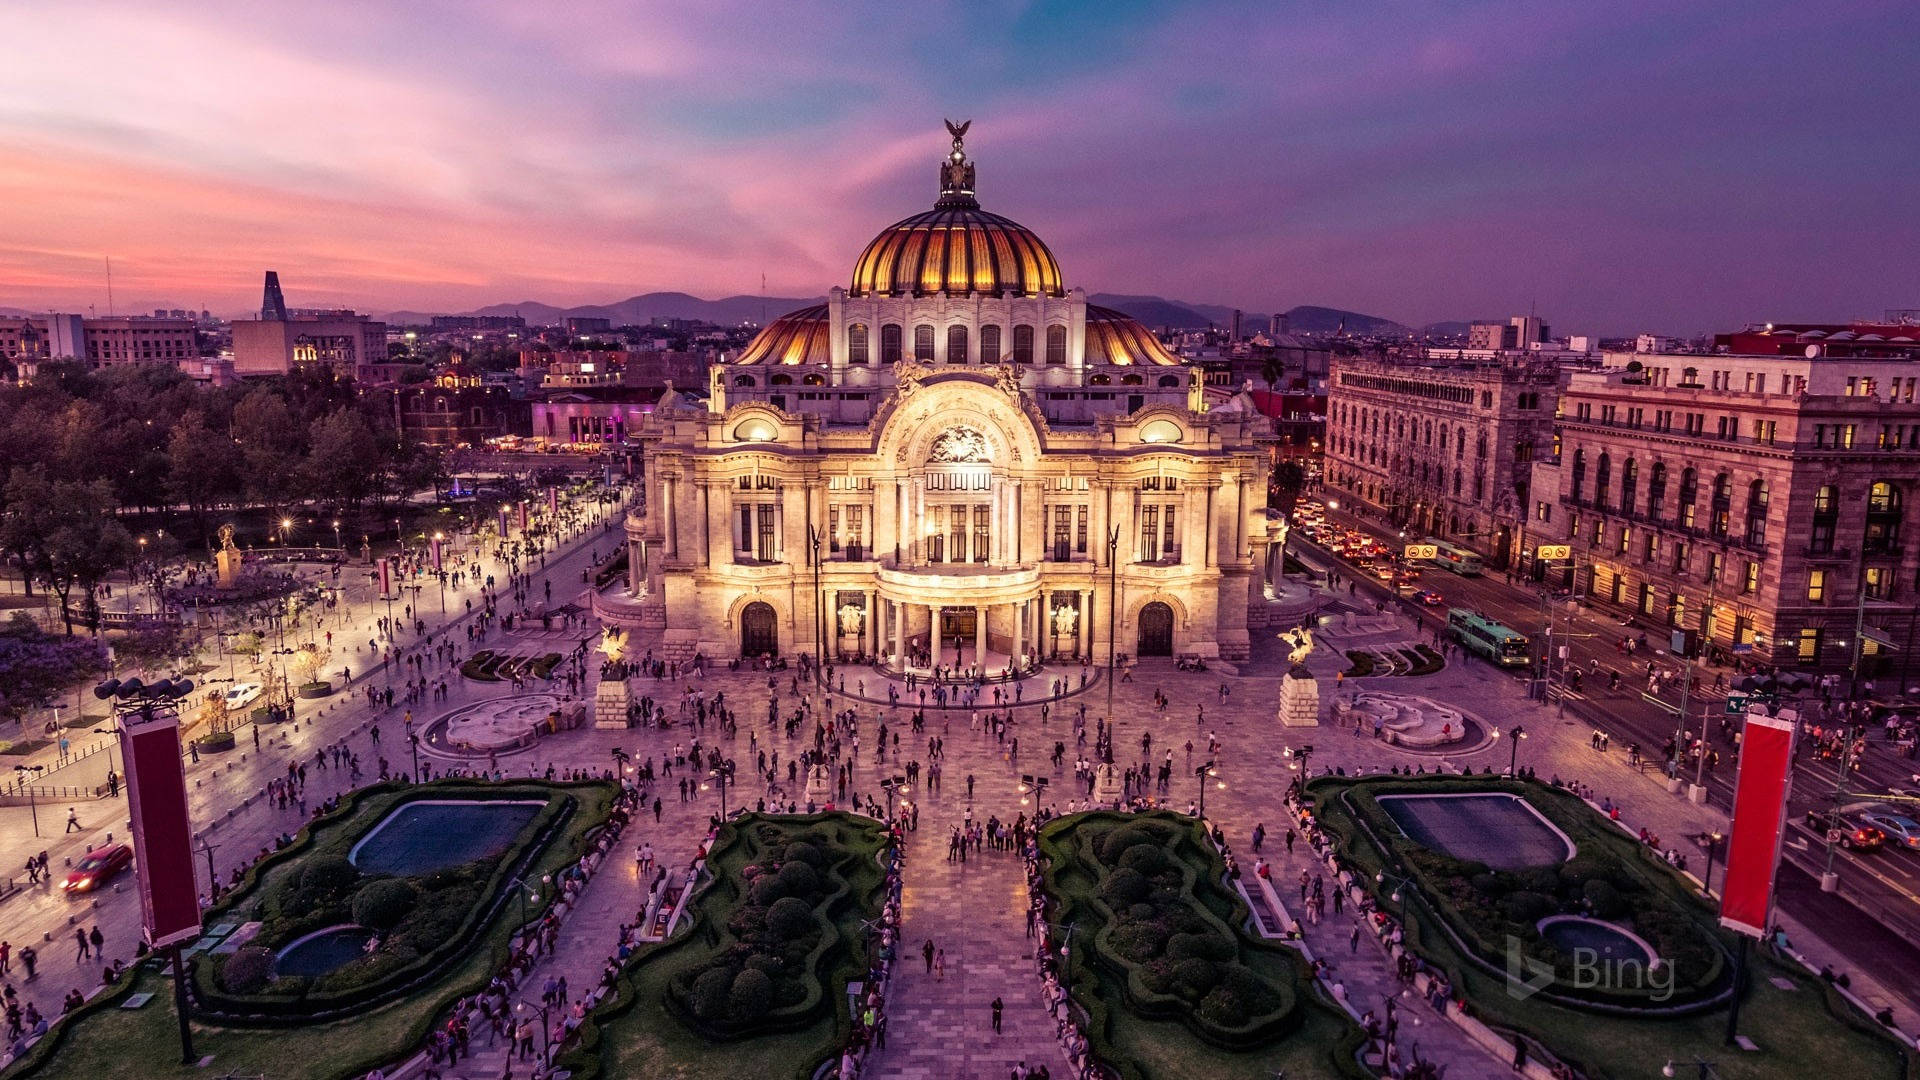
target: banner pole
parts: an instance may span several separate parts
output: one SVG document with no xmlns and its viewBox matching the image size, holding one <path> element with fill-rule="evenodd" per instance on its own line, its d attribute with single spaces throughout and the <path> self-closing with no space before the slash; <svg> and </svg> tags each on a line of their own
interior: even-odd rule
<svg viewBox="0 0 1920 1080">
<path fill-rule="evenodd" d="M 1750 939 L 1746 934 L 1737 934 L 1738 941 L 1733 979 L 1733 994 L 1728 1016 L 1725 1038 L 1725 1046 L 1735 1046 L 1739 1016 L 1745 988 L 1747 961 Z"/>
<path fill-rule="evenodd" d="M 186 977 L 182 956 L 184 943 L 176 943 L 171 950 L 171 960 L 183 1065 L 195 1065 L 198 1059 L 193 1046 L 190 1028 L 188 995 L 185 983 Z"/>
</svg>

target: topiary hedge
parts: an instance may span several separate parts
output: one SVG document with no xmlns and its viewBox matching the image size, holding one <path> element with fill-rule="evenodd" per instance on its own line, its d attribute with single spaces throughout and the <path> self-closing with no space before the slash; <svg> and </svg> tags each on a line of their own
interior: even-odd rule
<svg viewBox="0 0 1920 1080">
<path fill-rule="evenodd" d="M 318 978 L 280 977 L 250 991 L 238 988 L 252 981 L 228 977 L 234 956 L 196 956 L 188 982 L 197 1008 L 233 1024 L 303 1024 L 360 1011 L 409 992 L 462 958 L 510 900 L 509 879 L 523 872 L 568 825 L 580 801 L 555 785 L 533 784 L 506 786 L 455 780 L 426 785 L 382 784 L 355 793 L 335 812 L 311 824 L 291 846 L 255 866 L 244 881 L 204 917 L 210 923 L 224 919 L 263 923 L 255 943 L 270 952 L 310 932 L 353 922 L 382 931 L 380 948 Z M 358 840 L 406 801 L 450 798 L 548 801 L 502 855 L 405 879 L 364 876 L 346 857 Z"/>
<path fill-rule="evenodd" d="M 1508 942 L 1518 942 L 1522 955 L 1554 968 L 1555 979 L 1545 993 L 1614 1009 L 1681 1009 L 1708 1004 L 1725 993 L 1731 977 L 1724 948 L 1707 915 L 1672 868 L 1648 857 L 1635 840 L 1571 795 L 1546 785 L 1478 777 L 1436 777 L 1413 781 L 1384 778 L 1314 785 L 1322 822 L 1350 851 L 1362 844 L 1386 856 L 1389 873 L 1406 875 L 1418 886 L 1418 894 L 1481 963 L 1505 970 Z M 1424 846 L 1405 836 L 1377 800 L 1395 794 L 1438 794 L 1450 790 L 1466 793 L 1501 792 L 1519 795 L 1575 842 L 1576 854 L 1559 864 L 1501 871 Z M 1578 959 L 1540 935 L 1537 923 L 1554 914 L 1584 916 L 1623 925 L 1653 946 L 1663 965 L 1671 965 L 1672 978 L 1595 980 L 1579 968 Z"/>
<path fill-rule="evenodd" d="M 1219 883 L 1225 868 L 1194 819 L 1168 813 L 1126 814 L 1100 812 L 1069 817 L 1042 829 L 1041 850 L 1048 861 L 1046 887 L 1062 904 L 1062 918 L 1075 926 L 1074 947 L 1087 949 L 1099 970 L 1122 985 L 1127 1006 L 1146 1018 L 1178 1020 L 1201 1041 L 1230 1050 L 1251 1049 L 1271 1042 L 1297 1027 L 1302 1019 L 1297 978 L 1273 978 L 1250 966 L 1253 958 L 1234 927 L 1247 916 L 1243 903 Z"/>
</svg>

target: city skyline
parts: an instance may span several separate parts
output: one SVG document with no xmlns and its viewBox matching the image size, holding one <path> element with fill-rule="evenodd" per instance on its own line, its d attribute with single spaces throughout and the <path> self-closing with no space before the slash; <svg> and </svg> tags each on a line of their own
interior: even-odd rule
<svg viewBox="0 0 1920 1080">
<path fill-rule="evenodd" d="M 844 280 L 863 236 L 930 203 L 944 117 L 972 118 L 981 203 L 1045 233 L 1071 286 L 1265 310 L 1319 303 L 1418 324 L 1538 309 L 1566 332 L 1702 332 L 1765 319 L 1844 319 L 1912 305 L 1916 291 L 1893 257 L 1920 239 L 1901 186 L 1837 164 L 1885 137 L 1878 118 L 1914 97 L 1883 24 L 1897 7 L 1863 0 L 1813 11 L 1774 3 L 1674 14 L 1647 4 L 1561 11 L 1492 3 L 1413 20 L 1376 13 L 1293 15 L 1229 6 L 1106 5 L 1087 14 L 1026 5 L 908 10 L 844 7 L 770 15 L 751 6 L 706 8 L 697 22 L 659 11 L 576 4 L 560 22 L 537 22 L 505 4 L 281 13 L 208 4 L 185 13 L 147 5 L 77 5 L 35 14 L 33 40 L 0 90 L 0 133 L 23 151 L 0 163 L 0 193 L 22 213 L 0 243 L 1 306 L 106 310 L 105 259 L 112 258 L 118 311 L 164 306 L 250 311 L 264 267 L 283 271 L 299 305 L 452 311 L 526 299 L 572 307 L 661 289 L 715 295 L 813 296 Z M 1805 55 L 1847 58 L 1812 77 L 1759 62 L 1786 42 Z"/>
</svg>

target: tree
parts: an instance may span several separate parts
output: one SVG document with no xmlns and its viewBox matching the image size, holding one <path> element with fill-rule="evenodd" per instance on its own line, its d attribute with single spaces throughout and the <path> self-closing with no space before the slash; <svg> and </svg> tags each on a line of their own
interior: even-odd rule
<svg viewBox="0 0 1920 1080">
<path fill-rule="evenodd" d="M 264 386 L 251 391 L 234 409 L 232 427 L 234 441 L 239 445 L 244 465 L 243 487 L 249 496 L 258 501 L 277 503 L 290 494 L 294 472 L 299 460 L 301 428 L 296 424 L 284 395 Z"/>
<path fill-rule="evenodd" d="M 341 408 L 314 421 L 310 429 L 310 447 L 302 473 L 307 492 L 314 497 L 333 500 L 351 508 L 356 507 L 376 490 L 381 456 L 379 444 L 364 417 L 355 410 Z"/>
<path fill-rule="evenodd" d="M 48 702 L 74 683 L 106 670 L 105 649 L 98 640 L 61 638 L 44 632 L 26 613 L 16 613 L 0 627 L 0 718 L 22 722 L 27 712 Z"/>
<path fill-rule="evenodd" d="M 210 429 L 203 414 L 197 409 L 187 413 L 170 429 L 165 454 L 168 470 L 168 488 L 174 500 L 185 505 L 194 518 L 201 534 L 206 536 L 208 516 L 216 504 L 232 498 L 239 488 L 240 452 L 231 439 Z"/>
<path fill-rule="evenodd" d="M 48 530 L 48 513 L 52 492 L 44 464 L 13 468 L 0 495 L 0 550 L 16 559 L 21 569 L 26 591 L 30 596 Z"/>
<path fill-rule="evenodd" d="M 104 479 L 88 483 L 62 482 L 54 485 L 49 510 L 49 524 L 40 560 L 42 575 L 61 599 L 63 619 L 69 636 L 73 629 L 72 591 L 79 586 L 89 618 L 97 611 L 95 588 L 110 572 L 127 566 L 135 548 L 131 535 L 112 515 L 113 505 L 112 488 Z"/>
<path fill-rule="evenodd" d="M 331 655 L 330 650 L 319 642 L 308 642 L 302 644 L 296 652 L 293 662 L 296 667 L 305 677 L 305 682 L 309 684 L 321 682 Z"/>
</svg>

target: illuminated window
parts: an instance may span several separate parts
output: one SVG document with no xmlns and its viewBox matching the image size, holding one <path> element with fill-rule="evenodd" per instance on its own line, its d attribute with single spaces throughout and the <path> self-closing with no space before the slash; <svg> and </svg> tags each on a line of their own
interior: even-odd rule
<svg viewBox="0 0 1920 1080">
<path fill-rule="evenodd" d="M 1817 660 L 1822 642 L 1822 629 L 1815 627 L 1808 627 L 1801 630 L 1798 635 L 1796 657 L 1800 662 L 1812 662 Z"/>
<path fill-rule="evenodd" d="M 1827 571 L 1822 569 L 1810 570 L 1806 597 L 1809 602 L 1824 602 L 1826 587 Z"/>
</svg>

